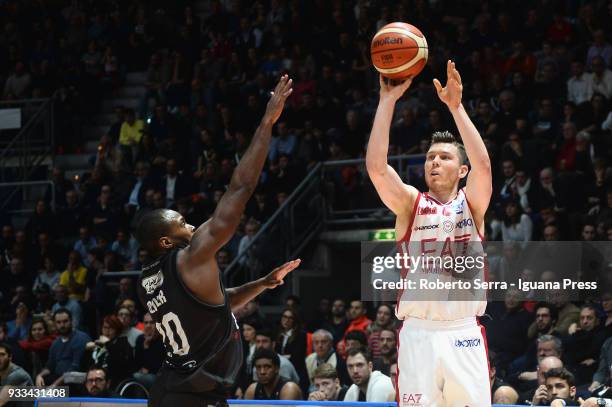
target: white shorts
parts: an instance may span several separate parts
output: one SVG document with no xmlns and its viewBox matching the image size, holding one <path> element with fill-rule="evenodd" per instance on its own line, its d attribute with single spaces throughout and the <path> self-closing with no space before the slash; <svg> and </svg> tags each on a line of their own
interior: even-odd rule
<svg viewBox="0 0 612 407">
<path fill-rule="evenodd" d="M 399 332 L 397 384 L 398 407 L 485 407 L 491 405 L 491 397 L 487 348 L 484 327 L 479 326 L 475 318 L 471 318 L 453 321 L 435 321 L 411 318 L 404 320 Z"/>
</svg>

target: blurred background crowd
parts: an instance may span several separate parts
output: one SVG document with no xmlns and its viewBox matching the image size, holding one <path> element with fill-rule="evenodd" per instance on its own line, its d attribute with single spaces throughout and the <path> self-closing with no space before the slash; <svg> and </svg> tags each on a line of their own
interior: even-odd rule
<svg viewBox="0 0 612 407">
<path fill-rule="evenodd" d="M 509 2 L 497 1 L 243 0 L 161 1 L 11 0 L 0 3 L 0 69 L 4 100 L 53 97 L 57 109 L 55 154 L 83 154 L 86 127 L 104 99 L 116 97 L 129 72 L 146 72 L 145 93 L 137 108 L 115 107 L 115 119 L 89 159 L 90 170 L 71 178 L 57 165 L 48 174 L 54 188 L 41 197 L 25 227 L 15 227 L 10 217 L 3 215 L 0 242 L 0 341 L 10 343 L 13 363 L 23 367 L 34 382 L 50 384 L 68 372 L 86 372 L 91 365 L 107 369 L 88 372 L 84 391 L 96 390 L 101 376 L 115 387 L 129 378 L 147 387 L 162 360 L 161 343 L 154 327 L 135 297 L 134 280 L 126 276 L 110 287 L 102 277 L 104 273 L 139 269 L 147 257 L 131 235 L 140 217 L 153 208 L 174 208 L 197 226 L 211 215 L 264 112 L 270 90 L 284 71 L 292 76 L 294 92 L 273 133 L 267 164 L 237 234 L 217 256 L 223 271 L 318 162 L 363 157 L 377 100 L 378 78 L 369 61 L 369 42 L 375 31 L 391 21 L 405 21 L 424 31 L 429 45 L 429 63 L 397 106 L 391 132 L 391 155 L 425 153 L 432 131 L 456 130 L 430 81 L 445 78 L 445 60 L 455 60 L 464 82 L 463 103 L 485 141 L 494 167 L 494 193 L 487 219 L 487 239 L 521 242 L 536 240 L 612 240 L 612 44 L 612 2 L 568 0 Z M 496 381 L 512 387 L 520 400 L 534 401 L 545 378 L 536 373 L 544 359 L 556 368 L 566 365 L 584 394 L 609 384 L 612 355 L 612 303 L 610 295 L 583 303 L 534 304 L 509 291 L 504 303 L 490 303 L 486 319 Z M 388 377 L 396 346 L 384 333 L 398 328 L 391 306 L 382 305 L 375 310 L 349 298 L 321 299 L 319 309 L 301 309 L 298 298 L 292 298 L 282 315 L 263 315 L 254 302 L 239 316 L 248 354 L 236 395 L 243 396 L 251 382 L 266 379 L 253 370 L 255 350 L 270 350 L 286 358 L 257 357 L 272 362 L 297 383 L 305 400 L 314 388 L 314 370 L 333 355 L 333 369 L 342 384 L 356 383 L 346 369 L 347 357 L 369 360 Z M 340 194 L 362 193 L 369 182 L 362 166 L 347 167 L 335 182 Z M 411 178 L 419 189 L 426 189 L 417 169 Z M 349 356 L 349 350 L 362 347 L 370 351 Z"/>
</svg>

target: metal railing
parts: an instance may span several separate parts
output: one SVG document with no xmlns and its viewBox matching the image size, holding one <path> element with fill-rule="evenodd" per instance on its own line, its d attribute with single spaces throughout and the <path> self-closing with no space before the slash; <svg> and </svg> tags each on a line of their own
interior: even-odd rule
<svg viewBox="0 0 612 407">
<path fill-rule="evenodd" d="M 8 182 L 0 183 L 0 213 L 11 214 L 28 214 L 34 212 L 34 207 L 31 203 L 43 198 L 47 190 L 50 190 L 51 206 L 55 211 L 55 189 L 52 182 L 48 181 L 36 181 Z"/>
<path fill-rule="evenodd" d="M 368 176 L 365 164 L 365 159 L 356 159 L 323 162 L 323 179 L 327 187 L 327 207 L 325 224 L 329 227 L 338 226 L 363 226 L 371 223 L 392 222 L 395 218 L 386 208 L 378 196 Z M 422 168 L 425 158 L 423 154 L 417 155 L 405 155 L 388 157 L 388 162 L 397 172 L 400 177 L 405 183 L 411 184 L 416 172 Z"/>
<path fill-rule="evenodd" d="M 54 133 L 54 124 L 53 103 L 52 99 L 32 99 L 28 100 L 8 101 L 0 102 L 0 108 L 21 108 L 22 126 L 19 130 L 0 130 L 0 182 L 11 181 L 17 182 L 22 181 L 29 181 L 33 173 L 42 162 L 53 153 Z"/>
<path fill-rule="evenodd" d="M 326 162 L 315 165 L 308 174 L 274 214 L 267 220 L 244 248 L 223 271 L 223 277 L 226 285 L 230 286 L 242 277 L 243 281 L 249 281 L 257 278 L 288 259 L 296 257 L 324 228 L 339 226 L 362 226 L 367 223 L 377 223 L 393 221 L 394 217 L 388 212 L 376 194 L 365 169 L 365 159 L 352 159 Z M 398 173 L 404 182 L 409 183 L 424 164 L 424 155 L 390 156 L 387 161 Z M 105 272 L 105 278 L 137 277 L 141 271 Z"/>
<path fill-rule="evenodd" d="M 258 277 L 263 270 L 269 270 L 274 266 L 300 252 L 305 246 L 323 227 L 324 200 L 320 185 L 320 180 L 322 164 L 318 163 L 265 224 L 257 232 L 241 253 L 237 255 L 224 271 L 224 279 L 226 283 L 233 281 L 236 274 L 246 273 L 245 280 L 252 280 Z"/>
<path fill-rule="evenodd" d="M 394 218 L 386 209 L 378 197 L 370 181 L 365 168 L 365 159 L 353 159 L 318 163 L 269 220 L 261 227 L 242 252 L 238 254 L 224 271 L 224 278 L 227 284 L 237 275 L 243 276 L 245 281 L 257 278 L 264 272 L 288 259 L 296 257 L 311 241 L 314 237 L 326 227 L 345 226 L 357 226 L 385 222 L 392 222 Z M 396 169 L 403 181 L 409 183 L 415 172 L 422 168 L 424 161 L 424 155 L 390 156 L 387 162 Z"/>
</svg>

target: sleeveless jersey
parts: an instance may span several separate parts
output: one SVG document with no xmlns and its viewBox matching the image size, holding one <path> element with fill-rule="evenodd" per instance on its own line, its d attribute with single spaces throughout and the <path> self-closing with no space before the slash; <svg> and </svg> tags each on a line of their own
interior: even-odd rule
<svg viewBox="0 0 612 407">
<path fill-rule="evenodd" d="M 280 400 L 280 393 L 284 385 L 289 382 L 280 377 L 270 396 L 267 395 L 265 391 L 264 386 L 259 383 L 256 384 L 254 395 L 254 400 Z"/>
<path fill-rule="evenodd" d="M 420 285 L 424 279 L 432 284 L 436 282 L 470 281 L 472 288 L 474 280 L 486 281 L 486 260 L 482 244 L 482 237 L 478 231 L 468 204 L 464 189 L 460 189 L 454 199 L 446 203 L 441 203 L 427 193 L 418 193 L 406 234 L 398 243 L 398 250 L 401 255 L 406 254 L 412 258 L 421 257 L 420 262 L 411 263 L 412 269 L 402 269 L 402 277 L 415 282 L 415 289 L 405 289 L 399 292 L 396 313 L 398 319 L 414 318 L 434 320 L 455 320 L 483 315 L 486 307 L 486 298 L 484 290 L 446 289 L 422 289 Z M 433 259 L 440 260 L 441 256 L 450 254 L 450 258 L 457 255 L 477 257 L 484 261 L 484 267 L 472 268 L 464 274 L 438 267 Z M 426 256 L 431 256 L 426 262 Z"/>
<path fill-rule="evenodd" d="M 178 273 L 177 266 L 177 254 L 180 249 L 175 249 L 151 263 L 144 266 L 138 284 L 138 294 L 143 305 L 151 314 L 164 343 L 165 359 L 162 367 L 166 376 L 165 385 L 168 392 L 206 393 L 213 398 L 217 394 L 219 399 L 224 399 L 228 388 L 234 383 L 242 363 L 243 354 L 241 337 L 236 320 L 231 311 L 227 294 L 221 282 L 225 303 L 218 305 L 207 305 L 195 297 L 184 284 Z"/>
</svg>

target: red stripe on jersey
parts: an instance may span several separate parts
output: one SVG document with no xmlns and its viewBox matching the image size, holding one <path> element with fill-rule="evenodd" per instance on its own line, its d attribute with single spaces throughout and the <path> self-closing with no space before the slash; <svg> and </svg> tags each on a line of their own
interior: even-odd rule
<svg viewBox="0 0 612 407">
<path fill-rule="evenodd" d="M 485 241 L 485 237 L 482 234 L 478 227 L 478 225 L 476 221 L 474 219 L 474 226 L 480 239 L 484 242 Z M 471 206 L 466 193 L 465 192 L 464 188 L 461 189 L 465 197 L 465 199 L 472 215 L 473 216 L 474 215 L 474 211 L 472 210 L 472 206 Z"/>
<path fill-rule="evenodd" d="M 416 215 L 421 196 L 421 192 L 419 191 L 415 200 L 408 228 L 403 238 L 403 239 L 397 241 L 398 245 L 398 249 L 401 253 L 402 248 L 401 247 L 401 243 L 409 240 Z M 398 292 L 396 303 L 396 313 L 398 312 L 400 300 L 404 290 L 403 289 Z M 403 270 L 400 274 L 401 278 L 403 279 L 407 273 L 407 270 Z M 407 253 L 406 253 L 409 257 L 409 252 L 408 245 L 406 245 L 406 249 Z"/>
<path fill-rule="evenodd" d="M 417 213 L 417 209 L 419 204 L 420 199 L 422 195 L 420 191 L 419 191 L 416 198 L 414 203 L 410 220 L 409 225 L 402 239 L 397 240 L 397 242 L 407 241 L 410 237 L 411 232 L 414 221 Z"/>
</svg>

